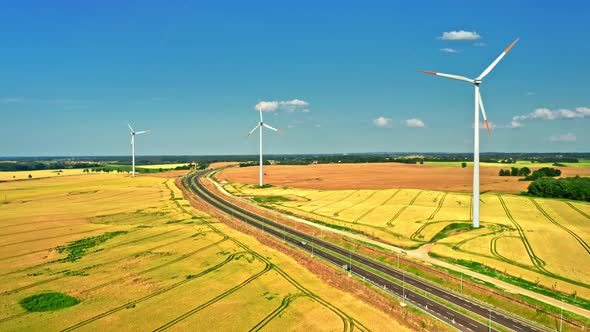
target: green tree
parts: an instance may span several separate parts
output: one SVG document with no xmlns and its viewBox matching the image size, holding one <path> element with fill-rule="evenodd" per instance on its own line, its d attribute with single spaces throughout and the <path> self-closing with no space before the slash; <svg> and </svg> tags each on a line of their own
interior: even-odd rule
<svg viewBox="0 0 590 332">
<path fill-rule="evenodd" d="M 28 178 L 31 179 L 32 177 L 31 173 L 30 175 L 29 173 Z"/>
<path fill-rule="evenodd" d="M 463 162 L 461 165 L 462 168 L 466 168 L 467 164 L 468 163 Z"/>
</svg>

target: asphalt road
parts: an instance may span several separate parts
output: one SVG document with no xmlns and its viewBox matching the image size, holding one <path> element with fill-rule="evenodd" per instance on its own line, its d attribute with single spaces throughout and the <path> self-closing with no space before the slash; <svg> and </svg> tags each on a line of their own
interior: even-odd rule
<svg viewBox="0 0 590 332">
<path fill-rule="evenodd" d="M 199 182 L 198 178 L 209 173 L 209 171 L 188 175 L 187 180 L 190 190 L 203 200 L 217 209 L 237 219 L 254 226 L 278 238 L 309 251 L 313 250 L 313 254 L 339 267 L 346 265 L 350 266 L 351 273 L 380 287 L 438 318 L 458 329 L 468 331 L 491 331 L 489 326 L 462 313 L 446 305 L 437 302 L 424 295 L 427 293 L 455 306 L 463 311 L 482 317 L 485 322 L 491 321 L 507 330 L 520 331 L 546 331 L 551 329 L 531 325 L 517 318 L 471 301 L 459 295 L 418 279 L 399 270 L 307 234 L 280 224 L 234 205 L 213 194 Z M 408 290 L 405 285 L 410 285 L 419 291 Z M 389 279 L 397 279 L 396 283 Z M 379 271 L 380 275 L 373 271 Z"/>
</svg>

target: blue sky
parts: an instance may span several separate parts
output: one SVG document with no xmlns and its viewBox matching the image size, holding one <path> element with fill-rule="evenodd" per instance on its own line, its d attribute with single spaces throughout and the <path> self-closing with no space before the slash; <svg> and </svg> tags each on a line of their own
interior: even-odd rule
<svg viewBox="0 0 590 332">
<path fill-rule="evenodd" d="M 587 152 L 590 139 L 590 65 L 587 60 L 590 53 L 590 4 L 584 0 L 561 3 L 553 1 L 457 1 L 452 2 L 436 1 L 207 1 L 0 1 L 0 156 L 55 155 L 123 155 L 129 153 L 129 134 L 126 124 L 129 120 L 138 130 L 151 129 L 152 133 L 138 138 L 137 154 L 255 154 L 258 150 L 257 137 L 243 139 L 258 121 L 255 106 L 259 101 L 278 102 L 265 111 L 265 122 L 286 132 L 282 136 L 266 130 L 265 150 L 270 153 L 318 153 L 391 151 L 408 152 L 472 152 L 473 122 L 473 88 L 469 84 L 419 73 L 423 69 L 474 77 L 486 68 L 517 36 L 521 39 L 482 84 L 482 94 L 489 120 L 496 126 L 490 139 L 482 130 L 481 151 L 532 152 L 548 151 Z M 449 40 L 449 36 L 465 40 Z"/>
</svg>

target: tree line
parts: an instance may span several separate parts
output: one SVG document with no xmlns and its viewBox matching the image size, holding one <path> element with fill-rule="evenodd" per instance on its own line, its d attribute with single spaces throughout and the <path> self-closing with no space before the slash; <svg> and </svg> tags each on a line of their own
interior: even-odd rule
<svg viewBox="0 0 590 332">
<path fill-rule="evenodd" d="M 510 169 L 501 169 L 499 172 L 499 176 L 523 176 L 522 181 L 533 181 L 540 178 L 547 177 L 557 177 L 561 175 L 561 170 L 553 168 L 545 167 L 536 170 L 531 173 L 531 170 L 527 167 L 517 168 L 519 167 L 513 167 Z"/>
<path fill-rule="evenodd" d="M 575 176 L 577 177 L 572 177 L 556 179 L 549 177 L 543 177 L 535 179 L 528 187 L 528 193 L 534 196 L 552 198 L 562 198 L 590 202 L 590 178 Z"/>
</svg>

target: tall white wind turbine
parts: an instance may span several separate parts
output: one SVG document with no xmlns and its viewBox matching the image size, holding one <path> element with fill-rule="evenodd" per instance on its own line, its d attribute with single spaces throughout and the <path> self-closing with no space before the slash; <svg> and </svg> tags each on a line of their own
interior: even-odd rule
<svg viewBox="0 0 590 332">
<path fill-rule="evenodd" d="M 259 145 L 260 143 L 260 147 L 259 170 L 259 185 L 261 186 L 264 184 L 263 179 L 263 128 L 261 127 L 265 127 L 269 129 L 279 133 L 283 133 L 283 131 L 279 130 L 268 125 L 263 122 L 263 121 L 261 105 L 259 102 L 258 106 L 260 117 L 260 121 L 257 126 L 248 133 L 246 137 L 248 137 L 258 129 L 259 129 L 260 140 Z"/>
<path fill-rule="evenodd" d="M 479 108 L 480 108 L 489 134 L 491 137 L 491 130 L 486 115 L 479 87 L 484 77 L 490 73 L 491 71 L 519 40 L 518 38 L 517 38 L 476 78 L 472 79 L 461 76 L 429 71 L 421 70 L 423 73 L 464 81 L 473 84 L 475 89 L 475 110 L 474 114 L 475 118 L 474 127 L 474 158 L 473 181 L 473 214 L 472 218 L 473 222 L 472 226 L 475 228 L 479 228 L 480 215 L 479 182 L 479 133 L 480 129 L 479 114 Z"/>
<path fill-rule="evenodd" d="M 149 133 L 150 131 L 148 130 L 144 131 L 140 131 L 136 132 L 128 122 L 128 125 L 131 131 L 131 140 L 132 160 L 132 176 L 135 177 L 135 136 L 140 134 Z"/>
</svg>

